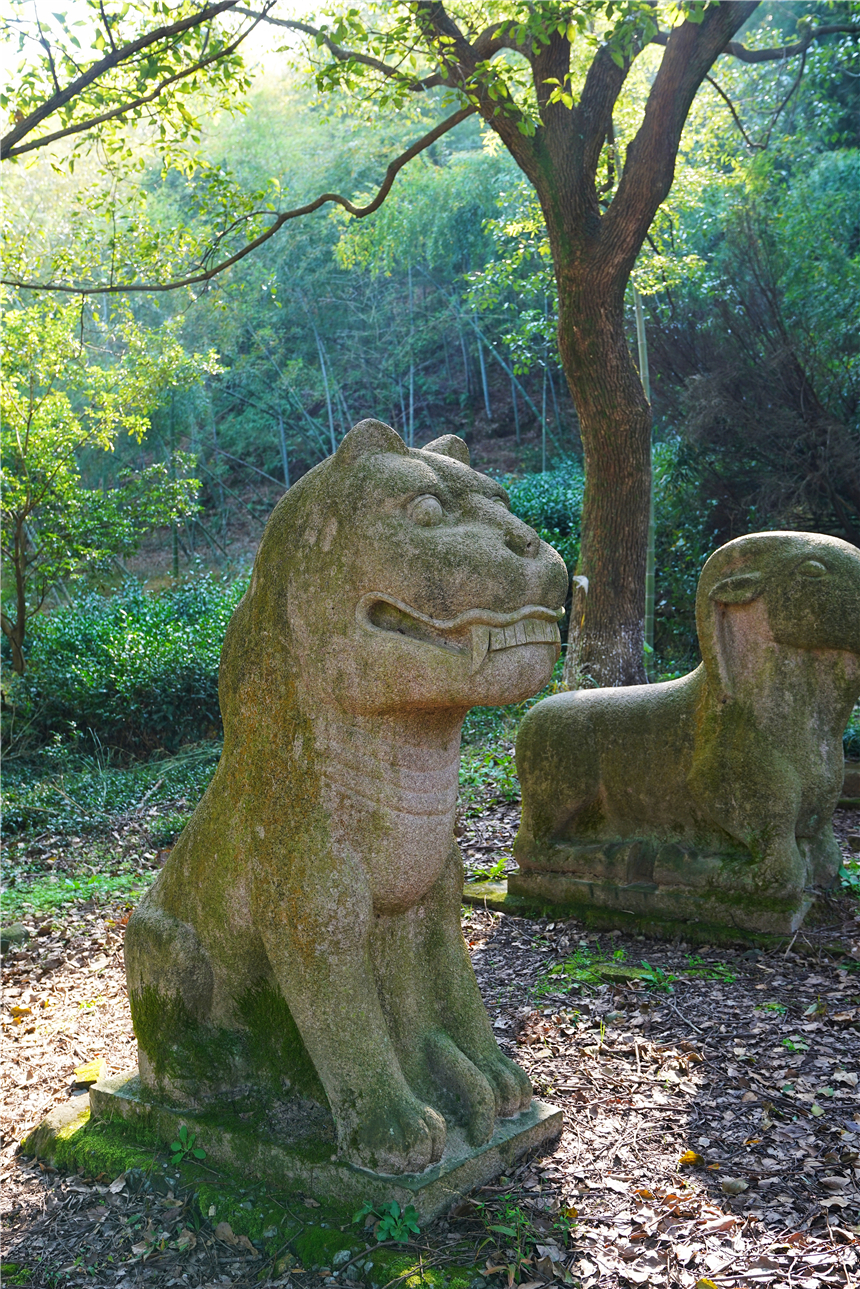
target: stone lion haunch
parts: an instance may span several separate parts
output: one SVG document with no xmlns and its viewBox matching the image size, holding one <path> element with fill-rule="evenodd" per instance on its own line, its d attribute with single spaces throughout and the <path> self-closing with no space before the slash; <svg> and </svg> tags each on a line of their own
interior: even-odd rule
<svg viewBox="0 0 860 1289">
<path fill-rule="evenodd" d="M 812 533 L 771 532 L 740 537 L 714 552 L 703 569 L 697 596 L 697 623 L 703 661 L 698 670 L 674 682 L 625 689 L 576 691 L 545 699 L 529 712 L 518 735 L 517 764 L 523 795 L 522 826 L 514 849 L 521 871 L 508 882 L 510 892 L 572 905 L 591 904 L 638 914 L 697 920 L 755 930 L 794 931 L 809 908 L 814 888 L 832 884 L 841 861 L 831 822 L 843 778 L 842 733 L 860 690 L 860 551 L 842 540 Z"/>
<path fill-rule="evenodd" d="M 283 1098 L 286 1087 L 331 1108 L 341 1157 L 380 1172 L 421 1171 L 442 1155 L 449 1121 L 463 1123 L 473 1145 L 489 1140 L 497 1116 L 513 1117 L 531 1102 L 530 1081 L 495 1043 L 460 930 L 461 860 L 453 836 L 461 723 L 470 706 L 520 701 L 545 685 L 559 651 L 557 620 L 568 583 L 562 559 L 510 512 L 503 488 L 469 468 L 466 444 L 450 435 L 413 451 L 387 425 L 365 420 L 348 433 L 335 455 L 300 480 L 277 505 L 263 536 L 249 589 L 230 622 L 221 656 L 220 697 L 225 730 L 224 753 L 211 785 L 149 895 L 130 919 L 126 939 L 127 976 L 143 1083 L 182 1104 L 202 1104 L 255 1088 L 259 1097 Z"/>
</svg>

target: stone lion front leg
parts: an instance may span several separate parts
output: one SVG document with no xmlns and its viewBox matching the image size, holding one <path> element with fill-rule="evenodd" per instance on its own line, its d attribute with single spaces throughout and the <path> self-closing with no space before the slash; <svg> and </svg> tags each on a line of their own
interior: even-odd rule
<svg viewBox="0 0 860 1289">
<path fill-rule="evenodd" d="M 381 1173 L 420 1172 L 442 1156 L 447 1131 L 442 1115 L 418 1099 L 407 1085 L 381 1008 L 369 952 L 369 937 L 374 915 L 370 890 L 364 869 L 352 854 L 342 853 L 321 863 L 297 858 L 288 876 L 268 865 L 257 877 L 255 895 L 262 937 L 277 980 L 327 1094 L 337 1130 L 338 1152 L 351 1162 Z"/>
<path fill-rule="evenodd" d="M 806 860 L 812 885 L 830 889 L 837 881 L 837 876 L 843 861 L 839 844 L 835 836 L 832 823 L 828 823 L 812 836 L 798 835 L 797 840 L 798 848 Z"/>
<path fill-rule="evenodd" d="M 462 860 L 458 845 L 453 844 L 443 872 L 424 902 L 425 912 L 421 951 L 424 959 L 424 969 L 432 981 L 440 1033 L 428 1035 L 428 1057 L 442 1079 L 462 1080 L 461 1061 L 477 1070 L 491 1089 L 493 1116 L 511 1117 L 528 1108 L 532 1097 L 532 1086 L 525 1072 L 499 1049 L 484 1005 L 461 929 L 460 916 L 463 875 Z M 476 1141 L 485 1140 L 493 1130 L 486 1131 L 486 1117 L 477 1103 L 469 1134 Z"/>
</svg>

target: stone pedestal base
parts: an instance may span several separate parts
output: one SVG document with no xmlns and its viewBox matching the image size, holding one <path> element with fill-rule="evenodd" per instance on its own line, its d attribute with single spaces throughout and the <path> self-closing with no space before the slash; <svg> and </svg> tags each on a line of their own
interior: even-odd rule
<svg viewBox="0 0 860 1289">
<path fill-rule="evenodd" d="M 420 1174 L 380 1175 L 335 1159 L 333 1126 L 327 1113 L 309 1102 L 287 1101 L 274 1106 L 265 1123 L 244 1123 L 238 1116 L 195 1109 L 189 1111 L 161 1102 L 142 1087 L 136 1072 L 102 1079 L 89 1089 L 92 1117 L 104 1120 L 119 1118 L 145 1127 L 168 1144 L 176 1138 L 181 1124 L 195 1137 L 195 1145 L 206 1150 L 206 1164 L 220 1165 L 237 1174 L 257 1178 L 274 1187 L 344 1204 L 385 1203 L 396 1200 L 402 1207 L 413 1205 L 424 1223 L 446 1211 L 460 1197 L 511 1169 L 517 1159 L 538 1152 L 560 1136 L 563 1122 L 562 1111 L 538 1101 L 516 1118 L 498 1121 L 492 1141 L 476 1149 L 467 1144 L 461 1130 L 449 1127 L 448 1143 L 441 1162 Z"/>
<path fill-rule="evenodd" d="M 643 919 L 668 920 L 674 922 L 702 922 L 741 931 L 769 934 L 792 934 L 800 927 L 813 902 L 813 896 L 802 891 L 787 900 L 716 889 L 704 881 L 684 883 L 675 872 L 667 882 L 626 880 L 625 865 L 616 863 L 615 854 L 596 853 L 597 847 L 591 847 L 580 867 L 593 870 L 604 867 L 603 874 L 526 869 L 508 875 L 509 894 L 544 904 L 568 907 L 595 907 Z"/>
<path fill-rule="evenodd" d="M 703 884 L 686 886 L 679 882 L 665 886 L 655 882 L 616 882 L 608 875 L 602 880 L 573 873 L 528 870 L 510 874 L 507 885 L 510 895 L 549 905 L 571 908 L 593 907 L 646 920 L 666 920 L 678 923 L 701 922 L 738 931 L 779 935 L 792 934 L 800 927 L 813 902 L 812 895 L 800 892 L 792 900 L 780 900 L 711 890 Z"/>
<path fill-rule="evenodd" d="M 797 910 L 775 916 L 770 910 L 766 930 L 741 925 L 724 911 L 691 899 L 687 907 L 642 896 L 631 898 L 630 887 L 601 887 L 559 874 L 512 874 L 508 881 L 465 883 L 462 901 L 468 905 L 527 918 L 576 919 L 594 930 L 620 930 L 630 934 L 644 934 L 652 938 L 670 940 L 680 938 L 692 944 L 713 944 L 774 948 L 785 944 L 803 919 Z"/>
</svg>

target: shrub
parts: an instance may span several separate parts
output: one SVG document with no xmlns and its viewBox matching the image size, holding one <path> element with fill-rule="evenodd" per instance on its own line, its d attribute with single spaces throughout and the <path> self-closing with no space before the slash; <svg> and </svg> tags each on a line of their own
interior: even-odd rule
<svg viewBox="0 0 860 1289">
<path fill-rule="evenodd" d="M 854 709 L 843 737 L 844 754 L 847 759 L 860 760 L 860 703 Z"/>
<path fill-rule="evenodd" d="M 84 594 L 74 605 L 39 615 L 33 622 L 28 674 L 10 683 L 7 696 L 12 706 L 4 721 L 7 739 L 25 732 L 30 741 L 46 742 L 55 734 L 145 754 L 159 747 L 173 752 L 181 744 L 215 736 L 221 731 L 217 684 L 220 650 L 227 623 L 247 584 L 245 579 L 229 584 L 207 573 L 164 591 L 152 593 L 131 580 L 110 598 L 94 593 Z"/>
<path fill-rule="evenodd" d="M 579 553 L 580 527 L 584 481 L 581 463 L 571 456 L 559 462 L 549 471 L 516 478 L 509 477 L 502 480 L 508 492 L 513 513 L 537 531 L 542 539 L 555 548 L 563 557 L 570 571 L 574 570 Z"/>
</svg>

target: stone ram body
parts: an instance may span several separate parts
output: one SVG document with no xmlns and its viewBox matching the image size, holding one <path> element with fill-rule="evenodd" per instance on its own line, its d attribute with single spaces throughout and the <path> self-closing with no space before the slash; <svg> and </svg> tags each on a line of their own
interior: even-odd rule
<svg viewBox="0 0 860 1289">
<path fill-rule="evenodd" d="M 666 683 L 620 689 L 583 690 L 556 695 L 536 705 L 523 721 L 517 744 L 517 767 L 522 787 L 523 815 L 515 852 L 521 871 L 508 882 L 511 893 L 572 905 L 593 905 L 656 918 L 691 919 L 760 931 L 790 931 L 800 925 L 817 888 L 832 885 L 841 861 L 831 822 L 844 774 L 841 736 L 860 690 L 860 550 L 836 538 L 807 533 L 771 532 L 740 537 L 717 550 L 705 564 L 697 593 L 697 622 L 703 662 L 691 675 Z"/>
</svg>

